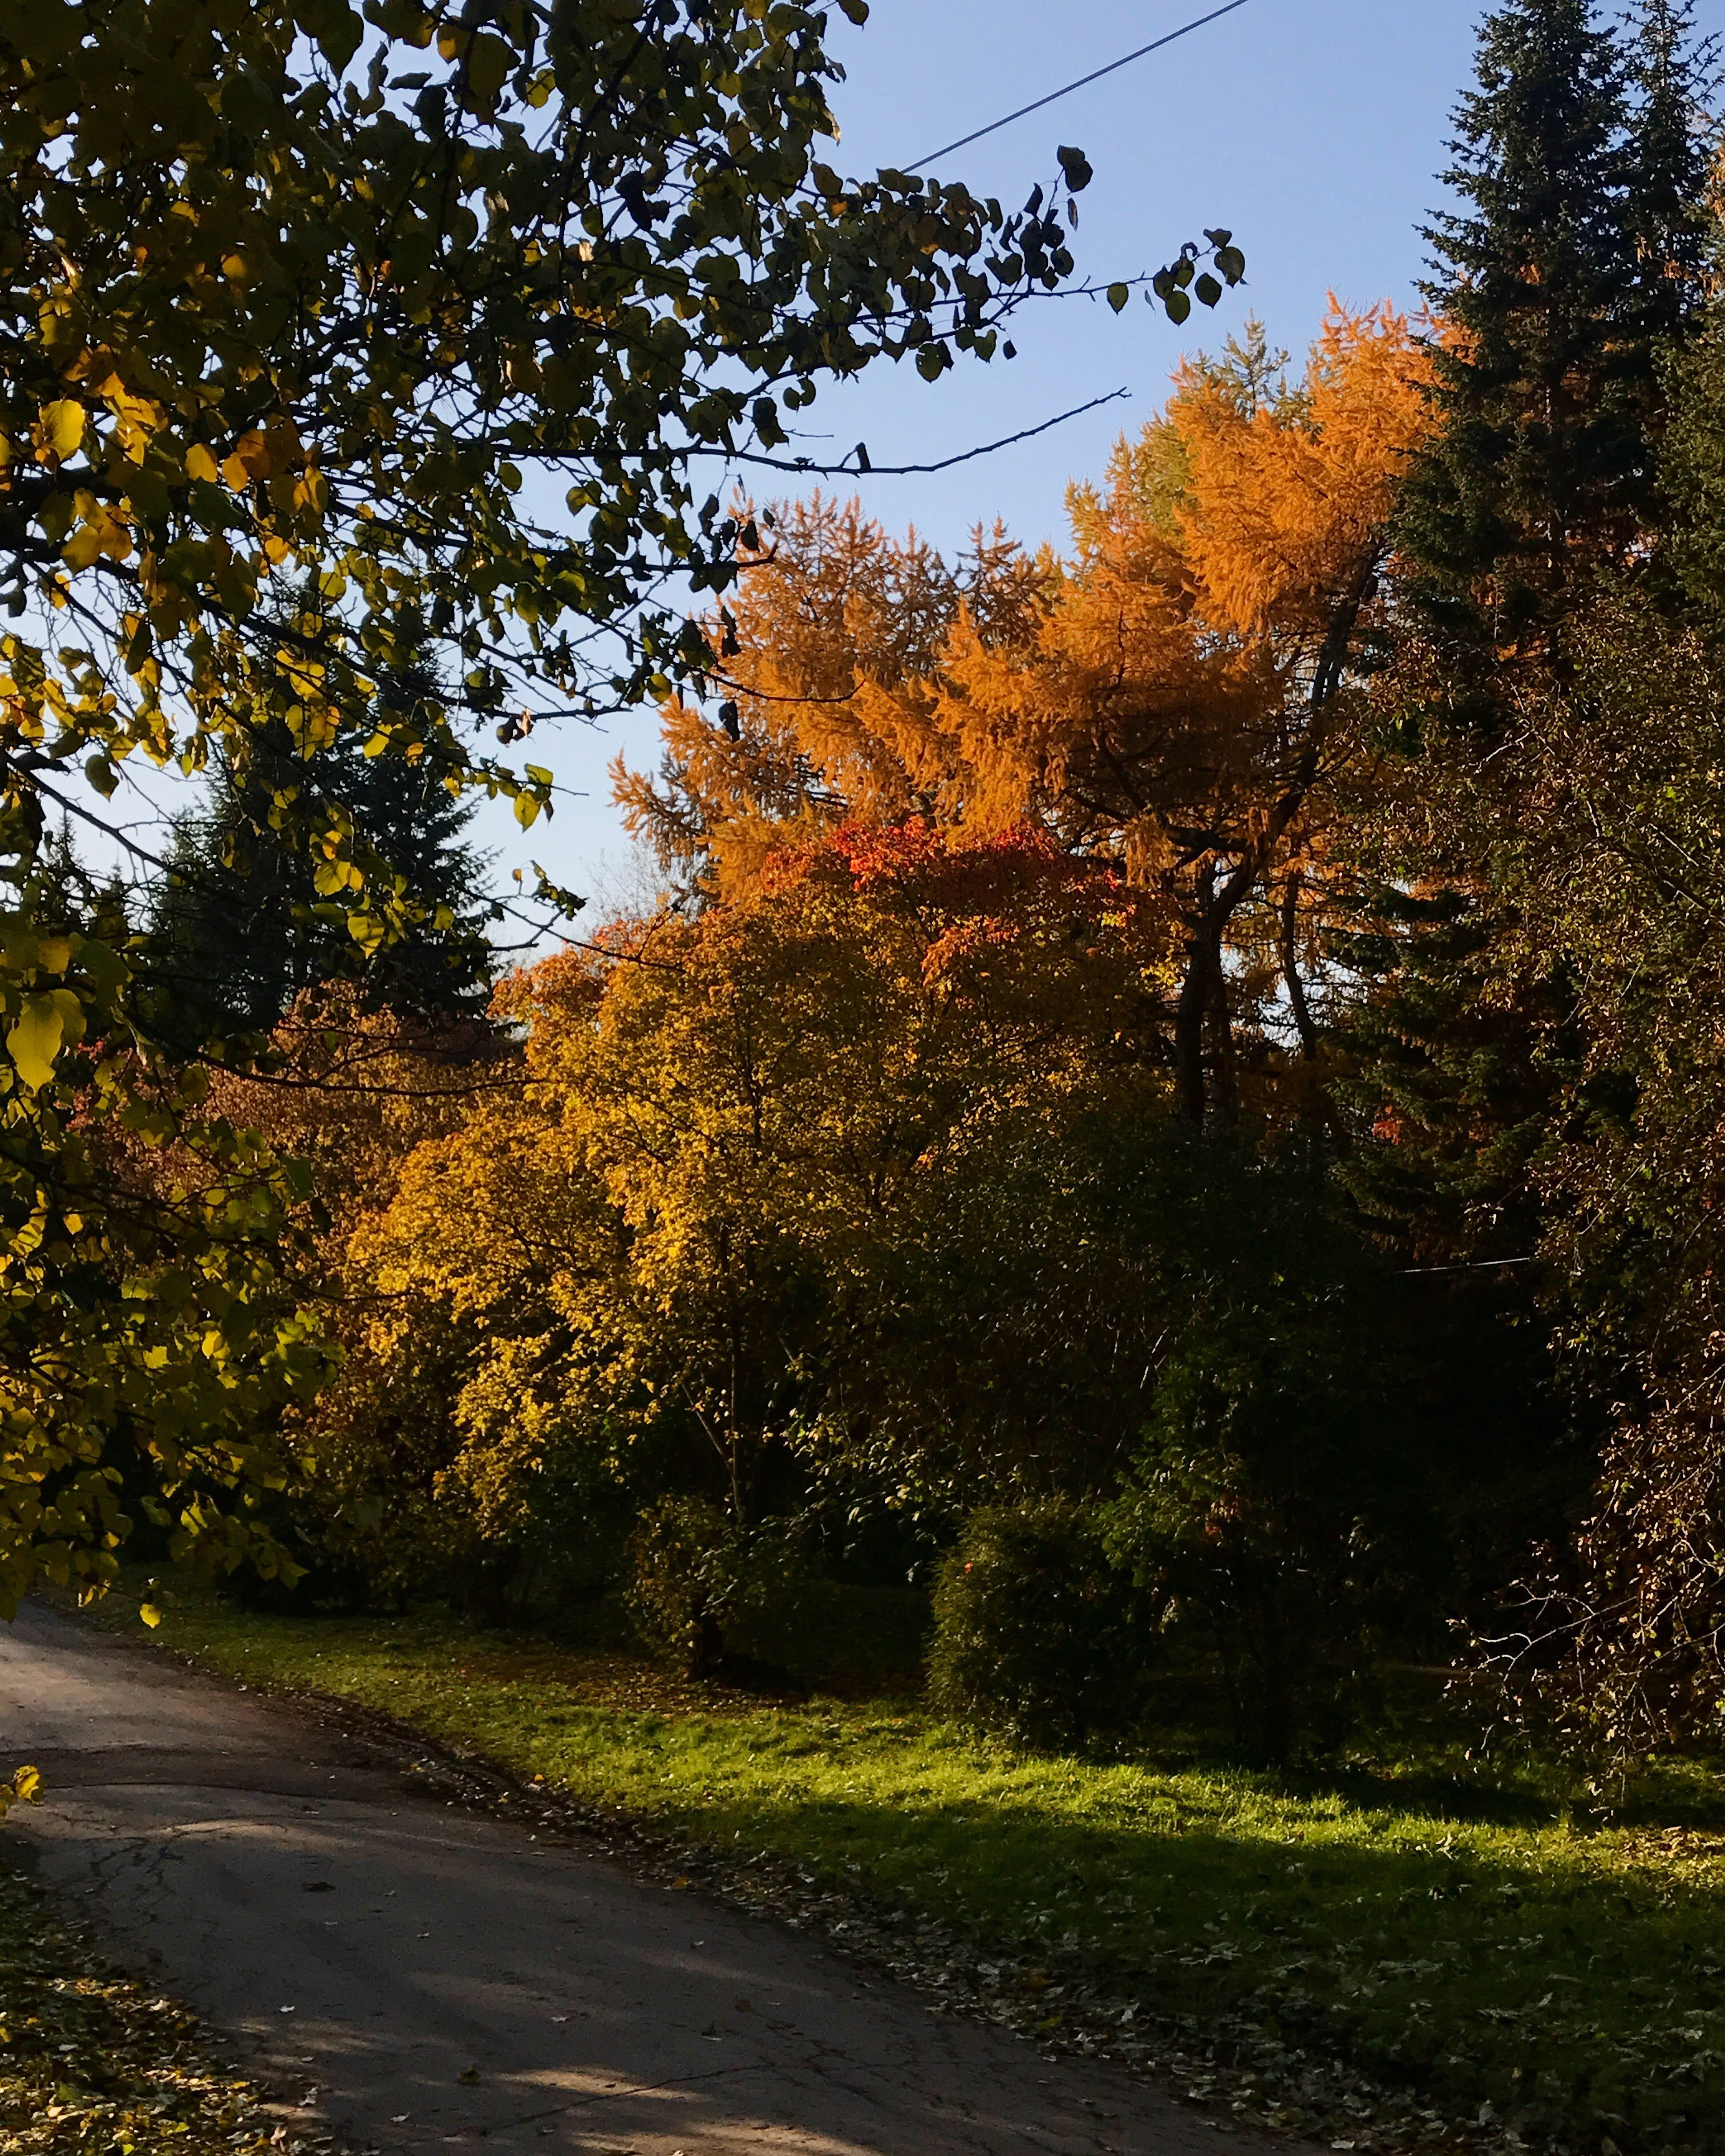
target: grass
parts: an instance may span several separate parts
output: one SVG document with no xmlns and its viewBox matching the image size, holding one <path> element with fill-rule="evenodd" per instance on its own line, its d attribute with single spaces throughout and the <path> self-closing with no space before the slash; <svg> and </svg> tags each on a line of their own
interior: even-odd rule
<svg viewBox="0 0 1725 2156">
<path fill-rule="evenodd" d="M 1126 2056 L 1241 2118 L 1322 2133 L 1343 2150 L 1435 2137 L 1579 2152 L 1725 2151 L 1725 1792 L 1699 1768 L 1650 1780 L 1608 1815 L 1554 1768 L 1486 1772 L 1433 1738 L 1327 1776 L 1019 1755 L 932 1717 L 906 1698 L 757 1702 L 678 1685 L 647 1664 L 427 1618 L 284 1618 L 187 1603 L 168 1612 L 159 1641 L 253 1686 L 312 1688 L 363 1704 L 608 1814 L 621 1813 L 712 1855 L 721 1879 L 763 1866 L 810 1890 L 827 1922 L 863 1942 L 897 1939 L 901 1962 L 978 2009 L 1044 2036 Z"/>
<path fill-rule="evenodd" d="M 285 2138 L 254 2086 L 212 2065 L 196 2046 L 196 2021 L 172 2001 L 102 1968 L 82 1936 L 63 1923 L 19 1873 L 0 1864 L 0 2151 L 9 2156 L 281 2156 L 305 2144 Z"/>
</svg>

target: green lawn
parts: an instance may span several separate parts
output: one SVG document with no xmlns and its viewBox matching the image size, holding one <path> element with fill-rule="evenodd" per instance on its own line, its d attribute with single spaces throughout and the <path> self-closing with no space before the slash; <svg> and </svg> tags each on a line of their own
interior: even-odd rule
<svg viewBox="0 0 1725 2156">
<path fill-rule="evenodd" d="M 1486 1774 L 1433 1742 L 1322 1779 L 1016 1755 L 932 1718 L 903 1698 L 765 1704 L 680 1686 L 647 1665 L 429 1619 L 282 1619 L 187 1603 L 168 1612 L 157 1640 L 254 1685 L 312 1687 L 354 1701 L 708 1853 L 700 1879 L 799 1882 L 817 1915 L 981 2009 L 1053 2038 L 1132 2057 L 1217 2107 L 1361 2148 L 1444 2132 L 1486 2143 L 1584 2151 L 1725 2150 L 1725 1793 L 1709 1774 L 1672 1771 L 1601 1815 L 1554 1771 Z"/>
<path fill-rule="evenodd" d="M 18 1874 L 0 1863 L 0 2149 L 8 2156 L 285 2156 L 305 2143 L 273 2139 L 278 2129 L 252 2086 L 213 2066 L 196 2049 L 194 2021 L 173 2002 L 102 1969 L 85 1942 L 60 1922 Z"/>
</svg>

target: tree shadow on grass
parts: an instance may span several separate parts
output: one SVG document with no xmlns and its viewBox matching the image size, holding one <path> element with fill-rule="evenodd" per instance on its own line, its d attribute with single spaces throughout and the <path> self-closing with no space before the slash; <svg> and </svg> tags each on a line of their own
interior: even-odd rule
<svg viewBox="0 0 1725 2156">
<path fill-rule="evenodd" d="M 709 1831 L 774 1845 L 864 1887 L 880 1907 L 925 1912 L 967 1942 L 963 1972 L 978 1989 L 1047 2007 L 1050 2031 L 1089 1994 L 1134 2002 L 1138 2023 L 1242 2069 L 1294 2073 L 1291 2054 L 1363 2076 L 1453 2120 L 1477 2123 L 1482 2103 L 1533 2143 L 1593 2146 L 1608 2132 L 1621 2150 L 1725 2151 L 1725 2015 L 1719 2012 L 1725 1944 L 1725 1880 L 1700 1883 L 1593 1862 L 1584 1837 L 1504 1840 L 1530 1820 L 1517 1806 L 1470 1830 L 1453 1803 L 1427 1809 L 1411 1788 L 1370 1787 L 1367 1816 L 1339 1820 L 1316 1809 L 1342 1791 L 1337 1777 L 1312 1783 L 1310 1807 L 1279 1784 L 1296 1816 L 1271 1820 L 1241 1775 L 1213 1791 L 1214 1810 L 1157 1799 L 1139 1818 L 1080 1819 L 1059 1804 L 751 1804 L 713 1820 Z M 1436 1781 L 1438 1797 L 1480 1796 Z"/>
</svg>

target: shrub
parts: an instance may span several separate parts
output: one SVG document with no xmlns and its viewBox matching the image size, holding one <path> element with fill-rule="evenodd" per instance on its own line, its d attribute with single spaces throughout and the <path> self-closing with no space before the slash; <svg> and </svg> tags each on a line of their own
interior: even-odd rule
<svg viewBox="0 0 1725 2156">
<path fill-rule="evenodd" d="M 1029 1744 L 1057 1749 L 1131 1727 L 1141 1712 L 1155 1647 L 1143 1601 L 1127 1576 L 1111 1564 L 1091 1512 L 1070 1500 L 1055 1499 L 984 1508 L 971 1515 L 960 1543 L 942 1564 L 934 1596 L 935 1632 L 930 1657 L 930 1697 L 939 1710 Z"/>
<path fill-rule="evenodd" d="M 779 1521 L 746 1528 L 706 1498 L 680 1496 L 662 1498 L 644 1514 L 629 1543 L 629 1602 L 639 1628 L 649 1645 L 680 1656 L 691 1677 L 798 1672 L 811 1650 L 819 1656 L 830 1589 L 809 1559 L 793 1527 Z"/>
</svg>

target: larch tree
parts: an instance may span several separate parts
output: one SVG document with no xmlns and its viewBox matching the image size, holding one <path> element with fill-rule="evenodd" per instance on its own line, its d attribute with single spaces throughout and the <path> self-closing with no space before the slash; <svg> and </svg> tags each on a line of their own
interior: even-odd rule
<svg viewBox="0 0 1725 2156">
<path fill-rule="evenodd" d="M 1073 490 L 1073 558 L 1028 557 L 994 534 L 957 572 L 829 504 L 782 517 L 771 557 L 747 572 L 735 614 L 731 700 L 716 723 L 680 702 L 666 714 L 673 755 L 657 783 L 619 774 L 625 813 L 673 859 L 747 873 L 776 824 L 917 814 L 981 839 L 1025 824 L 1154 896 L 1185 959 L 1165 1022 L 1180 1106 L 1193 1120 L 1239 1113 L 1235 1020 L 1284 996 L 1306 1046 L 1317 1039 L 1302 970 L 1329 871 L 1322 834 L 1327 790 L 1358 749 L 1361 675 L 1381 625 L 1394 490 L 1425 427 L 1423 357 L 1406 321 L 1388 307 L 1359 316 L 1335 312 L 1295 386 L 1256 342 L 1183 370 L 1162 419 L 1117 450 L 1103 486 Z"/>
</svg>

